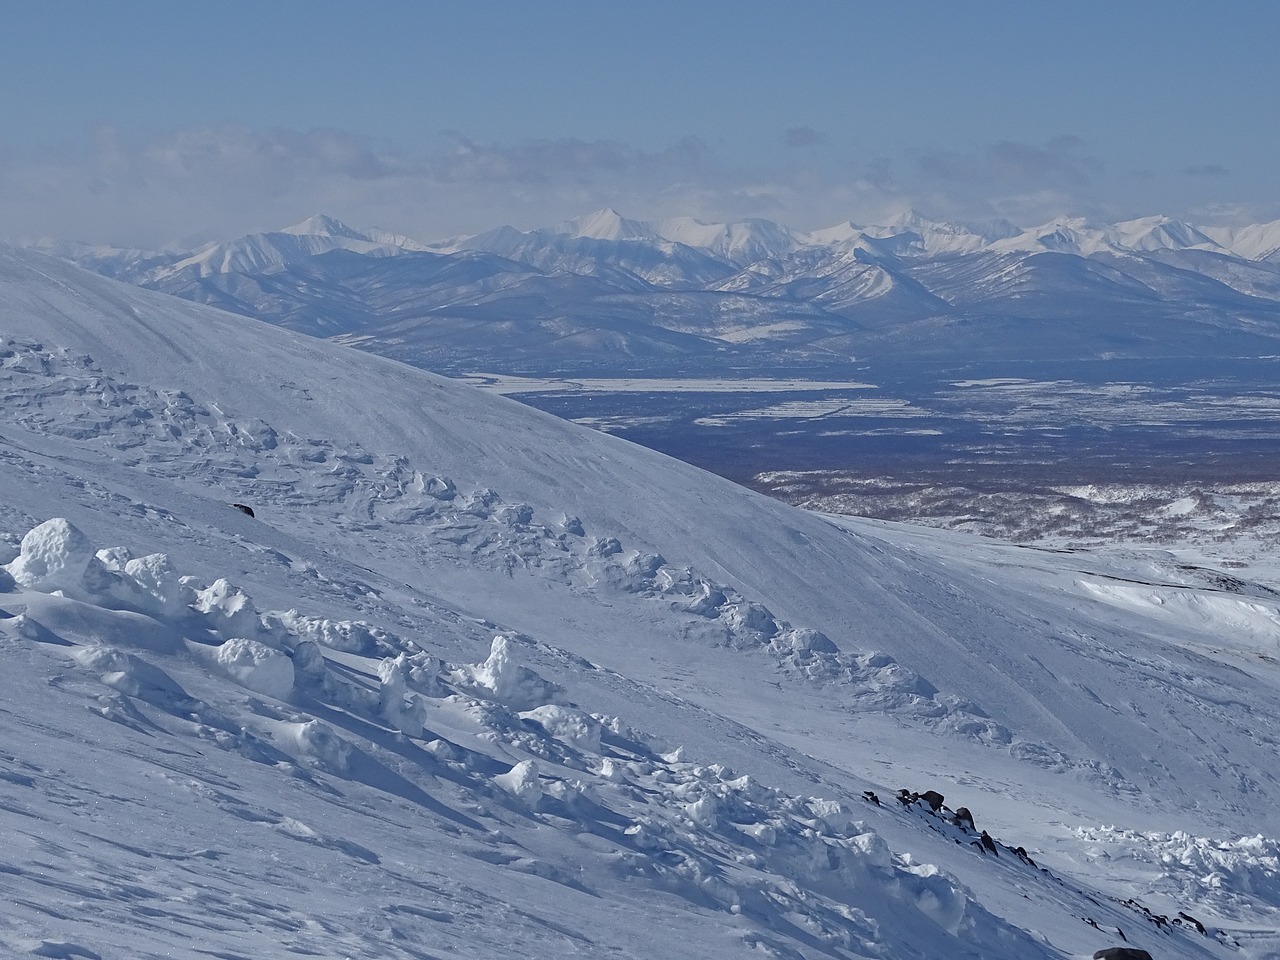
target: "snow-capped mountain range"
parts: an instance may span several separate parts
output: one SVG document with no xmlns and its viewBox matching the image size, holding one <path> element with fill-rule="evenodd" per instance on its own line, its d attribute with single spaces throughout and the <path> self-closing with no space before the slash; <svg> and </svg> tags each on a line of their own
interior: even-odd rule
<svg viewBox="0 0 1280 960">
<path fill-rule="evenodd" d="M 1280 951 L 1280 730 L 1280 593 L 1168 553 L 1027 550 L 953 534 L 801 512 L 642 448 L 387 359 L 105 278 L 31 251 L 0 249 L 0 906 L 0 954 L 88 959 L 304 956 L 398 960 L 608 956 L 850 960 L 1083 958 L 1113 947 L 1168 960 L 1262 960 Z"/>
<path fill-rule="evenodd" d="M 1236 229 L 1199 227 L 1157 216 L 1103 226 L 1065 217 L 1026 231 L 1006 222 L 975 224 L 936 222 L 911 212 L 886 225 L 843 224 L 805 234 L 765 220 L 710 225 L 687 217 L 645 223 L 604 210 L 547 229 L 522 231 L 509 227 L 441 242 L 421 243 L 318 216 L 278 232 L 252 235 L 189 252 L 162 254 L 68 247 L 50 249 L 101 273 L 316 335 L 333 336 L 428 367 L 546 372 L 580 368 L 642 370 L 673 364 L 692 372 L 725 366 L 838 364 L 856 358 L 1073 359 L 1255 355 L 1280 351 L 1280 221 Z"/>
</svg>

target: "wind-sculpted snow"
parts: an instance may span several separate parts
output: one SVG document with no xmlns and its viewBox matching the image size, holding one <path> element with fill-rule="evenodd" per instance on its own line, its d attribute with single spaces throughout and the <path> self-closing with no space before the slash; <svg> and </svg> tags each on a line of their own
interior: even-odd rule
<svg viewBox="0 0 1280 960">
<path fill-rule="evenodd" d="M 93 583 L 66 574 L 57 582 L 85 599 L 30 593 L 52 582 L 15 583 L 3 599 L 6 607 L 26 607 L 60 628 L 41 631 L 35 618 L 0 624 L 2 642 L 48 645 L 76 674 L 58 681 L 59 695 L 87 701 L 90 712 L 137 734 L 171 741 L 165 752 L 190 758 L 192 745 L 205 742 L 274 771 L 275 777 L 333 791 L 325 780 L 358 781 L 378 792 L 425 792 L 424 806 L 454 807 L 455 831 L 481 862 L 611 899 L 603 878 L 619 877 L 686 901 L 701 912 L 731 916 L 739 943 L 792 954 L 786 929 L 800 924 L 804 941 L 820 949 L 903 958 L 944 949 L 951 956 L 1048 955 L 1027 936 L 985 912 L 950 876 L 891 852 L 884 840 L 840 803 L 785 794 L 718 765 L 694 763 L 679 750 L 661 754 L 646 737 L 613 718 L 590 715 L 562 702 L 565 692 L 518 663 L 513 643 L 499 635 L 484 663 L 451 665 L 409 642 L 395 659 L 347 657 L 340 672 L 314 651 L 305 618 L 292 615 L 304 632 L 292 633 L 281 618 L 256 613 L 244 592 L 222 580 L 200 591 L 184 577 L 162 599 L 167 618 L 151 607 L 156 626 L 183 635 L 183 648 L 164 656 L 153 650 L 129 651 L 131 631 L 119 608 L 133 586 L 154 596 L 159 556 L 140 568 L 119 547 L 95 552 L 113 561 Z M 389 854 L 281 814 L 252 811 L 235 794 L 190 781 L 204 809 L 269 826 L 283 837 L 326 848 L 374 868 Z M 100 897 L 96 921 L 119 934 L 136 916 L 149 916 L 158 948 L 185 924 L 202 923 L 206 911 L 189 901 L 182 923 L 155 922 L 164 912 L 139 905 L 163 896 L 135 884 L 129 897 Z M 40 557 L 94 558 L 84 533 L 58 517 L 30 531 L 9 571 L 23 573 Z M 539 853 L 521 846 L 547 830 L 595 836 L 585 851 L 600 875 L 588 885 L 567 850 Z M 24 891 L 59 882 L 59 867 L 22 861 L 5 868 L 10 880 Z M 250 917 L 226 918 L 215 929 L 238 936 L 263 932 Z M 145 833 L 122 827 L 112 841 L 129 850 L 152 841 Z M 63 614 L 62 607 L 87 603 L 97 607 L 96 627 Z M 201 700 L 186 690 L 166 669 L 194 677 Z M 272 702 L 260 703 L 224 689 L 226 680 Z M 394 732 L 401 746 L 380 746 L 379 729 Z M 360 956 L 414 955 L 408 949 L 385 954 L 370 946 Z M 34 777 L 21 774 L 8 782 L 34 787 Z M 395 871 L 380 870 L 380 884 L 396 883 Z M 196 600 L 178 612 L 177 601 L 194 593 Z M 269 643 L 240 636 L 244 631 L 272 638 Z"/>
<path fill-rule="evenodd" d="M 1126 939 L 1160 957 L 1265 956 L 1277 943 L 1268 903 L 1245 888 L 1255 874 L 1226 872 L 1239 919 L 1201 917 L 1194 902 L 1168 903 L 1081 855 L 1080 825 L 1203 836 L 1277 835 L 1277 690 L 1266 589 L 1130 554 L 1030 551 L 941 533 L 799 512 L 655 454 L 398 364 L 106 280 L 33 254 L 0 252 L 0 820 L 7 843 L 0 855 L 0 952 L 89 951 L 103 957 L 309 955 L 393 958 L 688 954 L 720 959 L 754 950 L 780 957 L 1086 956 Z M 968 806 L 997 853 L 975 832 L 892 798 L 901 787 Z M 1207 928 L 1172 925 L 1176 905 Z"/>
<path fill-rule="evenodd" d="M 1243 920 L 1260 902 L 1280 915 L 1280 841 L 1259 835 L 1224 840 L 1201 837 L 1181 832 L 1166 833 L 1134 831 L 1109 828 L 1078 828 L 1077 835 L 1084 843 L 1084 854 L 1140 874 L 1149 900 L 1158 897 L 1177 902 L 1200 904 L 1207 917 Z"/>
<path fill-rule="evenodd" d="M 376 457 L 359 447 L 341 449 L 322 439 L 299 439 L 258 420 L 247 427 L 215 407 L 110 380 L 89 357 L 70 358 L 36 344 L 8 343 L 14 375 L 8 380 L 16 422 L 35 427 L 52 418 L 80 440 L 108 435 L 116 447 L 132 433 L 138 439 L 126 447 L 159 443 L 163 452 L 147 457 L 147 470 L 158 475 L 184 476 L 215 458 L 228 489 L 272 507 L 327 503 L 341 504 L 346 528 L 374 530 L 387 526 L 419 528 L 434 554 L 512 574 L 518 569 L 568 585 L 599 586 L 659 602 L 683 617 L 675 628 L 689 641 L 735 650 L 764 652 L 788 678 L 840 685 L 840 699 L 850 710 L 900 713 L 948 730 L 999 744 L 1010 743 L 1013 733 L 961 699 L 942 695 L 934 685 L 880 650 L 848 650 L 819 631 L 778 618 L 766 606 L 687 568 L 671 568 L 661 556 L 626 549 L 615 537 L 592 537 L 579 520 L 565 527 L 538 522 L 531 505 L 505 503 L 499 492 L 486 488 L 466 490 L 449 478 L 425 474 L 402 458 Z M 376 628 L 335 628 L 326 623 L 307 624 L 282 616 L 314 639 L 350 652 L 369 654 L 381 644 Z M 243 601 L 225 581 L 219 581 L 199 594 L 198 608 L 231 624 L 242 616 Z M 43 387 L 38 403 L 31 401 L 36 377 L 62 385 L 62 397 Z"/>
</svg>

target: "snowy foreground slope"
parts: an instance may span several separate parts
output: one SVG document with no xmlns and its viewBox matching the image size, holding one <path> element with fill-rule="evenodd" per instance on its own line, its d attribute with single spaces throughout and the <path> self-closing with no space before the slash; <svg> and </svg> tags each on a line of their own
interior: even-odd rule
<svg viewBox="0 0 1280 960">
<path fill-rule="evenodd" d="M 1125 557 L 1023 550 L 946 534 L 801 513 L 661 456 L 405 366 L 104 279 L 37 254 L 0 250 L 0 825 L 0 954 L 66 957 L 840 957 L 1083 957 L 1126 942 L 1159 957 L 1280 957 L 1280 815 L 1277 811 L 1280 613 L 1273 592 L 1153 553 Z M 898 788 L 946 795 L 938 810 L 927 799 L 898 803 Z"/>
</svg>

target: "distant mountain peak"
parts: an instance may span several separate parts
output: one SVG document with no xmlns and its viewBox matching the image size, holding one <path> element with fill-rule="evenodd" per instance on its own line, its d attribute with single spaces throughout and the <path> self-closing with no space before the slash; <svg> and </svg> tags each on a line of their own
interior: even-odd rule
<svg viewBox="0 0 1280 960">
<path fill-rule="evenodd" d="M 625 218 L 612 208 L 604 208 L 595 212 L 566 221 L 557 228 L 555 232 L 589 239 L 610 240 L 643 239 L 653 238 L 653 233 L 645 222 Z"/>
<path fill-rule="evenodd" d="M 355 240 L 369 240 L 368 235 L 354 229 L 336 218 L 321 214 L 317 214 L 302 221 L 282 229 L 276 232 L 298 236 L 314 236 L 343 237 Z"/>
</svg>

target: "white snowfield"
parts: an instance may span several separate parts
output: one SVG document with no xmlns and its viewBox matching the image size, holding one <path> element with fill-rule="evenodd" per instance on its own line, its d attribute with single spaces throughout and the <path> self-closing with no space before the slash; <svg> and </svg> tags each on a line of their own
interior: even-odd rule
<svg viewBox="0 0 1280 960">
<path fill-rule="evenodd" d="M 1053 552 L 798 511 L 659 455 L 407 366 L 105 279 L 37 254 L 1 249 L 0 263 L 0 955 L 73 958 L 438 957 L 1080 958 L 1123 945 L 1163 958 L 1280 957 L 1278 754 L 1280 597 L 1267 588 L 1180 565 L 1167 555 Z"/>
</svg>

